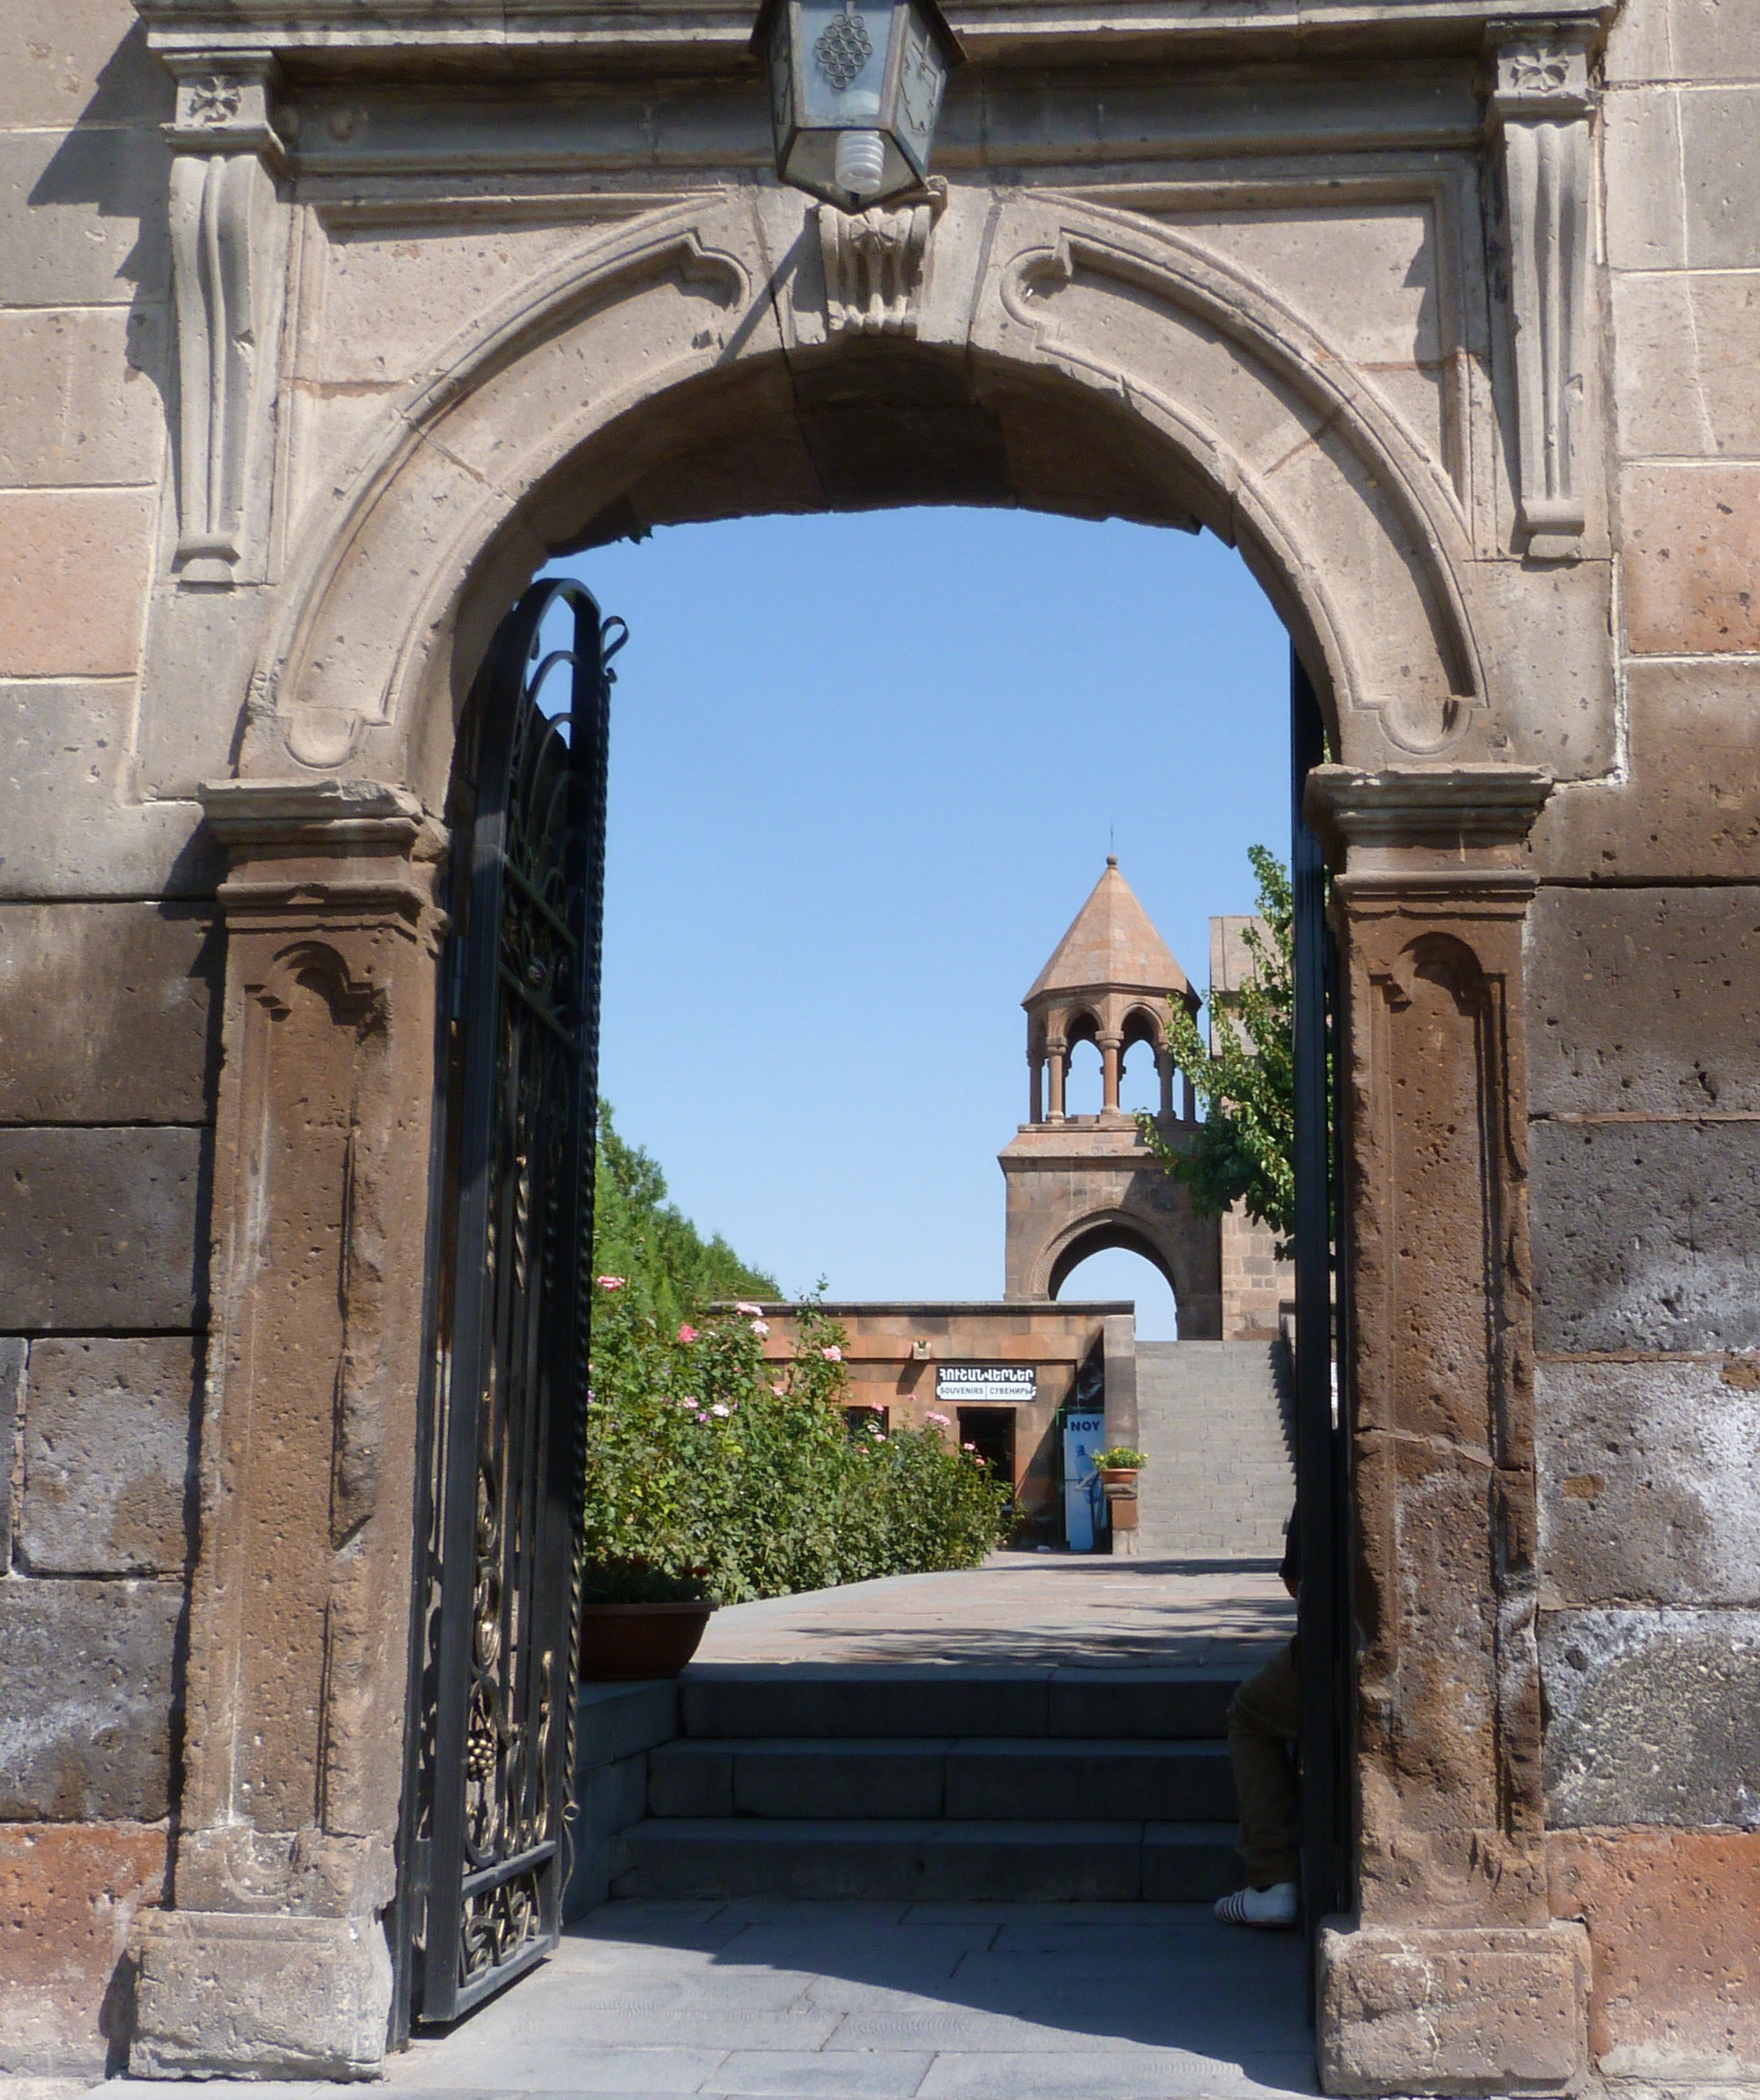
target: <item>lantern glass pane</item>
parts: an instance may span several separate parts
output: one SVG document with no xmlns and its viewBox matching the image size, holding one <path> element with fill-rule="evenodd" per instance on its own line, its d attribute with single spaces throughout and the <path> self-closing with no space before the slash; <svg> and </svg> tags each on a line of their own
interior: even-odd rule
<svg viewBox="0 0 1760 2100">
<path fill-rule="evenodd" d="M 872 128 L 879 119 L 893 8 L 888 4 L 864 10 L 849 0 L 803 0 L 798 10 L 798 37 L 804 103 L 798 120 L 808 127 Z"/>
<path fill-rule="evenodd" d="M 920 9 L 910 4 L 904 11 L 906 23 L 893 129 L 896 142 L 920 180 L 928 175 L 931 146 L 948 72 L 942 51 Z"/>
<path fill-rule="evenodd" d="M 787 137 L 793 123 L 793 92 L 791 75 L 791 7 L 785 2 L 776 9 L 772 26 L 768 54 L 768 69 L 774 133 L 779 143 Z"/>
<path fill-rule="evenodd" d="M 880 198 L 852 199 L 839 188 L 833 173 L 838 130 L 796 132 L 781 172 L 787 182 L 851 209 L 914 187 L 921 176 L 899 152 L 891 136 L 883 134 L 885 151 L 885 172 Z"/>
</svg>

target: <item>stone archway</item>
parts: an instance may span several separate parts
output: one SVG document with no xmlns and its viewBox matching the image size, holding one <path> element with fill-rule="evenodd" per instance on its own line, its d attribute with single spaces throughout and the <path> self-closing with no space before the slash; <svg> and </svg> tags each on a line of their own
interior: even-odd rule
<svg viewBox="0 0 1760 2100">
<path fill-rule="evenodd" d="M 256 668 L 235 775 L 203 789 L 216 835 L 227 845 L 228 996 L 216 1192 L 216 1318 L 176 1908 L 143 1928 L 139 2065 L 149 2069 L 370 2070 L 382 2052 L 388 1979 L 376 1919 L 392 1896 L 408 1616 L 410 1401 L 424 1271 L 418 1181 L 430 1137 L 438 824 L 464 691 L 494 623 L 549 552 L 645 524 L 758 509 L 971 497 L 1208 524 L 1242 550 L 1283 614 L 1321 694 L 1337 757 L 1310 789 L 1336 852 L 1353 989 L 1347 1177 L 1353 1201 L 1362 1584 L 1374 1631 L 1361 1691 L 1360 1923 L 1325 1943 L 1322 2023 L 1329 2074 L 1343 2089 L 1426 2085 L 1481 2057 L 1486 2002 L 1529 2007 L 1525 2061 L 1577 2062 L 1583 2028 L 1580 1932 L 1549 1924 L 1540 1844 L 1523 1195 L 1520 844 L 1547 787 L 1520 706 L 1509 587 L 1492 589 L 1459 489 L 1347 355 L 1218 245 L 1159 221 L 1148 201 L 965 185 L 951 191 L 920 277 L 874 335 L 802 200 L 766 188 L 680 196 L 572 241 L 356 424 L 347 464 L 306 495 Z M 344 1483 L 347 1525 L 273 1523 L 289 1465 Z M 1419 1360 L 1441 1304 L 1449 1323 L 1422 1457 L 1413 1456 L 1401 1364 Z M 275 1231 L 334 1184 L 344 1195 L 322 1260 L 276 1268 Z M 297 1124 L 314 1060 L 349 1105 L 297 1160 L 275 1138 Z M 277 1731 L 290 1644 L 316 1668 L 317 1746 Z M 238 1607 L 275 1569 L 302 1571 L 273 1643 L 253 1638 Z M 272 988 L 295 953 L 347 996 L 277 1002 Z M 304 1336 L 306 1295 L 330 1309 L 330 1342 L 268 1353 L 264 1335 Z M 1426 1257 L 1401 1236 L 1441 1205 L 1454 1219 L 1447 1243 Z"/>
</svg>

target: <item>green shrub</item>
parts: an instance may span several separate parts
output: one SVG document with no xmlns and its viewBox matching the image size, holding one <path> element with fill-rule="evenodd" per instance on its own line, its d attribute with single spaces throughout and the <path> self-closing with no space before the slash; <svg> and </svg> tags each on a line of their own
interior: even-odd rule
<svg viewBox="0 0 1760 2100">
<path fill-rule="evenodd" d="M 1007 1494 L 971 1455 L 946 1446 L 937 1429 L 849 1437 L 842 1402 L 848 1386 L 841 1329 L 809 1307 L 792 1360 L 781 1367 L 763 1361 L 764 1323 L 752 1306 L 664 1333 L 619 1277 L 605 1276 L 595 1288 L 591 1401 L 588 1416 L 583 1547 L 589 1570 L 632 1563 L 680 1576 L 699 1571 L 719 1602 L 734 1603 L 892 1574 L 974 1566 L 1001 1540 Z"/>
</svg>

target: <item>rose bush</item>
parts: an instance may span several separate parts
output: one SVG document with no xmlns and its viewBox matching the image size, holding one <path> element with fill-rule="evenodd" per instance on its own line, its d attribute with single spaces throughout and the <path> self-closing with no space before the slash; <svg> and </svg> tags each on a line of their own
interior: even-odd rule
<svg viewBox="0 0 1760 2100">
<path fill-rule="evenodd" d="M 671 1335 L 606 1277 L 594 1291 L 591 1389 L 586 1430 L 583 1550 L 589 1565 L 639 1563 L 669 1574 L 703 1571 L 710 1594 L 728 1604 L 892 1574 L 973 1566 L 1002 1540 L 1007 1493 L 971 1454 L 949 1447 L 937 1428 L 851 1438 L 842 1405 L 848 1381 L 841 1331 L 812 1307 L 804 1311 L 794 1358 L 781 1372 L 763 1359 L 764 1324 L 752 1307 L 709 1316 Z"/>
</svg>

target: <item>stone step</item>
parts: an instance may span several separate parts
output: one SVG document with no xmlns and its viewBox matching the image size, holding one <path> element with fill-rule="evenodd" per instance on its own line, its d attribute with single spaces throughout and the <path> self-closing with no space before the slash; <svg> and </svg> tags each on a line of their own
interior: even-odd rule
<svg viewBox="0 0 1760 2100">
<path fill-rule="evenodd" d="M 683 1739 L 663 1745 L 649 1754 L 647 1804 L 650 1818 L 886 1820 L 1060 1821 L 1074 1817 L 1150 1822 L 1232 1820 L 1237 1812 L 1227 1745 L 1211 1739 L 1167 1743 L 1042 1738 L 929 1740 L 897 1738 Z"/>
<path fill-rule="evenodd" d="M 948 1665 L 854 1665 L 788 1664 L 691 1665 L 681 1679 L 681 1718 L 684 1735 L 695 1738 L 1058 1738 L 1160 1741 L 1223 1738 L 1227 1705 L 1245 1671 L 1217 1668 L 1105 1670 L 1072 1667 L 986 1668 Z"/>
<path fill-rule="evenodd" d="M 912 1901 L 1209 1901 L 1239 1884 L 1232 1826 L 1220 1822 L 1050 1822 L 805 1819 L 770 1822 L 737 1818 L 649 1818 L 623 1833 L 629 1862 L 612 1884 L 618 1898 L 677 1900 L 787 1899 Z"/>
</svg>

